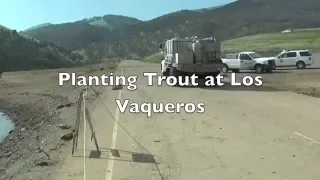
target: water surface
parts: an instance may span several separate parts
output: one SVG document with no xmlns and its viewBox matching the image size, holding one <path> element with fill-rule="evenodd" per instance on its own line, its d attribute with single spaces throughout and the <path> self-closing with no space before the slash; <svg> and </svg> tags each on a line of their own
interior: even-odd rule
<svg viewBox="0 0 320 180">
<path fill-rule="evenodd" d="M 7 117 L 4 113 L 0 112 L 0 142 L 1 142 L 6 138 L 10 131 L 14 129 L 14 126 L 12 122 Z"/>
</svg>

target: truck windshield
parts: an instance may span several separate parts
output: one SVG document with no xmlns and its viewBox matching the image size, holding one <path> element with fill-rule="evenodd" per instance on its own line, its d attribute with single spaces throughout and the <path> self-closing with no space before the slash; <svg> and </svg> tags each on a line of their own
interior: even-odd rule
<svg viewBox="0 0 320 180">
<path fill-rule="evenodd" d="M 262 58 L 262 56 L 260 54 L 256 53 L 250 53 L 249 55 L 254 59 L 258 58 Z"/>
</svg>

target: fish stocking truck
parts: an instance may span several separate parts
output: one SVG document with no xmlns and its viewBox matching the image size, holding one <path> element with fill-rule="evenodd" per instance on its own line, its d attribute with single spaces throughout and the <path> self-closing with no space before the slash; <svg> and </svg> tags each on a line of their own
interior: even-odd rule
<svg viewBox="0 0 320 180">
<path fill-rule="evenodd" d="M 239 72 L 241 70 L 253 70 L 257 73 L 261 73 L 265 72 L 270 73 L 276 68 L 275 62 L 275 58 L 273 57 L 263 57 L 259 54 L 255 52 L 239 52 L 241 53 L 233 54 L 227 54 L 225 59 L 222 58 L 223 64 L 223 66 L 222 71 L 225 73 L 231 70 L 235 73 Z"/>
<path fill-rule="evenodd" d="M 163 58 L 161 64 L 161 71 L 163 76 L 173 76 L 177 78 L 180 77 L 185 78 L 194 75 L 198 76 L 199 79 L 203 79 L 208 76 L 212 76 L 215 78 L 219 75 L 222 68 L 221 51 L 221 45 L 219 41 L 212 37 L 208 38 L 199 39 L 196 37 L 187 38 L 181 39 L 176 38 L 167 40 L 164 44 L 160 44 L 160 48 L 163 54 Z"/>
</svg>

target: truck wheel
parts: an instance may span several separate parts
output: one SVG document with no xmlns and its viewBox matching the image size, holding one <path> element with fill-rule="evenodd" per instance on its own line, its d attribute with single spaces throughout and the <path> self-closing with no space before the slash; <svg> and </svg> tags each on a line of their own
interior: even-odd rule
<svg viewBox="0 0 320 180">
<path fill-rule="evenodd" d="M 166 76 L 170 75 L 169 70 L 167 68 L 166 71 L 162 72 L 162 76 Z"/>
<path fill-rule="evenodd" d="M 263 73 L 263 67 L 260 65 L 256 65 L 254 68 L 256 73 L 260 74 Z"/>
<path fill-rule="evenodd" d="M 179 72 L 175 67 L 171 67 L 170 71 L 169 72 L 169 76 L 172 76 L 177 78 L 178 80 L 179 76 Z M 179 83 L 177 83 L 173 86 L 178 86 Z"/>
<path fill-rule="evenodd" d="M 304 62 L 303 61 L 299 61 L 299 63 L 298 61 L 296 65 L 298 69 L 304 69 L 306 66 Z"/>
<path fill-rule="evenodd" d="M 178 74 L 178 70 L 174 67 L 171 67 L 173 68 L 170 68 L 169 75 L 172 76 L 176 77 L 180 74 Z"/>
<path fill-rule="evenodd" d="M 223 64 L 222 72 L 225 73 L 227 73 L 229 70 L 228 66 L 225 64 Z"/>
<path fill-rule="evenodd" d="M 187 80 L 188 77 L 189 79 L 189 74 L 184 72 L 179 71 L 179 76 L 177 76 L 177 78 L 181 77 L 181 83 L 183 83 L 182 87 L 183 86 L 186 84 Z"/>
<path fill-rule="evenodd" d="M 209 74 L 211 75 L 210 76 L 214 77 L 215 78 L 221 73 L 217 72 L 213 72 Z"/>
<path fill-rule="evenodd" d="M 272 73 L 272 69 L 267 69 L 266 72 L 268 73 Z"/>
</svg>

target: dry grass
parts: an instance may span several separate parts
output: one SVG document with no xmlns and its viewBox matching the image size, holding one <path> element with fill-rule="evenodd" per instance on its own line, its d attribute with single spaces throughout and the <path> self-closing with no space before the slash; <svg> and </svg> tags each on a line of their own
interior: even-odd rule
<svg viewBox="0 0 320 180">
<path fill-rule="evenodd" d="M 284 49 L 308 49 L 312 51 L 320 51 L 320 29 L 301 29 L 299 30 L 294 30 L 293 32 L 289 33 L 282 34 L 281 32 L 254 35 L 226 41 L 222 43 L 223 51 L 230 52 L 245 51 L 250 50 L 263 52 L 270 51 L 274 52 L 281 51 Z"/>
</svg>

